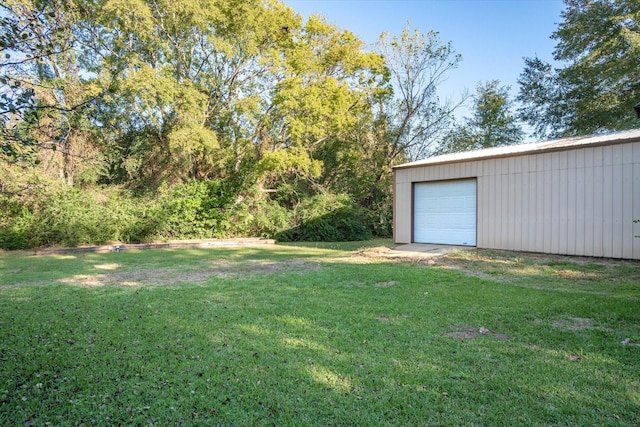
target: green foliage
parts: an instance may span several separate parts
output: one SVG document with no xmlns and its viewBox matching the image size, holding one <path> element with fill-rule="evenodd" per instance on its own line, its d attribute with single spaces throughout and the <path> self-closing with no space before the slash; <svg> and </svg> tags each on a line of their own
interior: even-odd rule
<svg viewBox="0 0 640 427">
<path fill-rule="evenodd" d="M 396 97 L 387 97 L 377 129 L 388 145 L 386 156 L 393 162 L 406 156 L 415 161 L 433 154 L 439 142 L 445 135 L 453 119 L 452 112 L 460 104 L 454 104 L 450 100 L 440 101 L 435 88 L 446 79 L 449 72 L 457 67 L 462 58 L 460 54 L 456 53 L 451 43 L 443 43 L 435 30 L 425 34 L 407 24 L 401 35 L 392 37 L 383 32 L 378 43 L 378 49 L 385 60 L 393 79 L 393 90 L 398 93 Z"/>
<path fill-rule="evenodd" d="M 193 181 L 189 183 L 180 185 L 170 190 L 163 191 L 159 199 L 161 223 L 156 232 L 157 236 L 166 239 L 224 237 L 232 226 L 229 212 L 234 204 L 237 195 L 227 183 L 220 181 Z"/>
<path fill-rule="evenodd" d="M 455 127 L 438 151 L 448 153 L 515 144 L 522 142 L 524 133 L 518 124 L 515 116 L 511 113 L 512 103 L 509 97 L 509 87 L 500 86 L 500 81 L 494 80 L 489 82 L 477 84 L 476 93 L 472 98 L 473 102 L 472 117 L 464 119 L 463 123 Z"/>
<path fill-rule="evenodd" d="M 521 118 L 534 127 L 536 136 L 549 137 L 586 134 L 634 128 L 638 126 L 632 107 L 640 100 L 640 87 L 638 83 L 638 70 L 640 66 L 640 3 L 636 0 L 565 0 L 565 9 L 562 14 L 562 21 L 552 36 L 557 42 L 554 58 L 561 65 L 556 68 L 536 57 L 526 59 L 525 68 L 519 79 L 520 89 L 518 100 L 523 104 L 519 111 Z"/>
<path fill-rule="evenodd" d="M 284 241 L 350 241 L 365 240 L 372 237 L 371 231 L 367 226 L 366 212 L 361 208 L 346 194 L 337 194 L 325 193 L 304 200 L 295 210 L 293 214 L 294 226 L 277 234 L 276 239 Z"/>
<path fill-rule="evenodd" d="M 12 250 L 13 249 L 24 249 L 30 246 L 28 227 L 31 222 L 31 215 L 27 208 L 15 197 L 0 194 L 0 248 Z"/>
<path fill-rule="evenodd" d="M 305 20 L 279 0 L 100 0 L 52 1 L 8 0 L 0 5 L 0 163 L 0 192 L 5 210 L 0 217 L 0 247 L 11 248 L 44 245 L 80 245 L 106 242 L 258 235 L 263 236 L 287 235 L 289 239 L 348 240 L 390 234 L 391 166 L 429 150 L 450 118 L 450 108 L 435 97 L 437 87 L 461 58 L 433 32 L 406 31 L 392 39 L 384 36 L 378 52 L 371 51 L 358 36 L 315 15 Z M 21 176 L 35 176 L 36 186 Z"/>
</svg>

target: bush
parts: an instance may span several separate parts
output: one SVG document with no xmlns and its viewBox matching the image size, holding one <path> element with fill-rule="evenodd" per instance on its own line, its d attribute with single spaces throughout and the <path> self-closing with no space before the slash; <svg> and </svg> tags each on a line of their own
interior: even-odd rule
<svg viewBox="0 0 640 427">
<path fill-rule="evenodd" d="M 113 241 L 123 241 L 127 242 L 146 237 L 132 231 L 144 217 L 141 212 L 148 204 L 132 199 L 127 193 L 117 190 L 104 190 L 84 191 L 74 188 L 49 189 L 34 202 L 32 207 L 33 217 L 30 225 L 31 245 L 36 246 L 51 244 L 58 244 L 66 246 L 75 246 L 89 244 L 97 244 Z"/>
<path fill-rule="evenodd" d="M 284 241 L 353 241 L 370 239 L 372 235 L 371 231 L 367 225 L 366 211 L 360 207 L 346 194 L 339 194 L 326 193 L 304 200 L 293 212 L 293 226 L 277 234 L 276 239 Z"/>
<path fill-rule="evenodd" d="M 231 220 L 231 216 L 238 213 L 241 208 L 236 206 L 237 195 L 229 183 L 219 180 L 195 181 L 180 185 L 170 190 L 162 191 L 159 200 L 160 207 L 159 216 L 160 224 L 156 232 L 157 237 L 170 239 L 183 238 L 207 238 L 227 236 L 234 226 Z"/>
<path fill-rule="evenodd" d="M 11 250 L 16 249 L 25 249 L 29 247 L 30 243 L 30 236 L 28 230 L 29 224 L 31 220 L 31 215 L 29 210 L 22 204 L 18 198 L 7 196 L 0 196 L 0 248 Z"/>
<path fill-rule="evenodd" d="M 240 236 L 272 237 L 282 241 L 352 241 L 370 239 L 372 235 L 383 236 L 390 234 L 391 214 L 389 207 L 369 211 L 361 207 L 345 194 L 326 193 L 305 199 L 293 209 L 288 209 L 274 200 L 266 200 L 256 188 L 239 192 L 230 181 L 213 180 L 188 183 L 147 196 L 138 196 L 120 188 L 87 190 L 51 185 L 29 195 L 15 196 L 0 195 L 0 249 L 22 249 L 47 245 L 75 246 L 119 241 L 124 243 L 158 240 Z"/>
</svg>

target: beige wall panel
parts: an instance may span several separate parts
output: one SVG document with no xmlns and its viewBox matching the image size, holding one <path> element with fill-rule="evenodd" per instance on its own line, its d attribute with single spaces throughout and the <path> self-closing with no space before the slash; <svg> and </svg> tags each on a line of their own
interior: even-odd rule
<svg viewBox="0 0 640 427">
<path fill-rule="evenodd" d="M 621 145 L 623 153 L 622 156 L 623 164 L 629 164 L 633 163 L 633 144 L 625 144 Z"/>
<path fill-rule="evenodd" d="M 579 255 L 584 255 L 586 226 L 585 209 L 585 187 L 584 183 L 585 177 L 585 173 L 584 168 L 576 168 L 576 207 L 575 224 L 576 224 L 575 231 L 575 250 L 574 254 Z"/>
<path fill-rule="evenodd" d="M 613 163 L 613 146 L 606 146 L 604 147 L 603 148 L 603 165 L 605 166 L 612 165 Z"/>
<path fill-rule="evenodd" d="M 593 166 L 603 166 L 603 147 L 594 147 L 589 149 L 593 152 Z"/>
<path fill-rule="evenodd" d="M 486 160 L 485 160 L 481 162 L 482 168 L 482 174 L 483 176 L 487 176 L 491 175 L 490 166 L 490 161 Z"/>
<path fill-rule="evenodd" d="M 593 185 L 591 188 L 591 192 L 593 196 L 593 250 L 592 254 L 599 257 L 603 256 L 603 224 L 604 220 L 603 213 L 603 165 L 592 167 L 593 173 Z M 598 150 L 596 150 L 594 159 L 597 164 L 599 158 L 601 164 L 602 158 L 601 151 L 598 157 Z"/>
<path fill-rule="evenodd" d="M 518 192 L 517 201 L 519 195 L 520 227 L 519 245 L 524 251 L 527 246 L 529 238 L 529 222 L 530 218 L 528 210 L 529 210 L 529 201 L 530 197 L 529 192 L 529 173 L 521 173 L 519 176 L 518 183 L 515 190 Z M 523 165 L 529 161 L 524 159 Z"/>
<path fill-rule="evenodd" d="M 497 177 L 497 189 L 496 194 L 497 200 L 496 219 L 498 226 L 496 226 L 497 231 L 496 242 L 495 241 L 496 247 L 503 247 L 510 250 L 510 245 L 508 239 L 508 226 L 507 222 L 509 199 L 509 174 L 502 174 Z M 504 171 L 508 162 L 504 161 L 502 165 Z"/>
<path fill-rule="evenodd" d="M 592 188 L 594 184 L 593 161 L 593 152 L 588 149 L 585 153 L 585 162 L 589 162 L 590 166 L 584 168 L 584 179 L 583 183 L 584 189 L 584 208 L 585 218 L 584 233 L 585 237 L 584 242 L 584 247 L 582 255 L 593 256 L 594 254 L 593 250 L 594 220 L 594 200 Z"/>
<path fill-rule="evenodd" d="M 408 170 L 407 169 L 409 181 L 407 182 L 413 182 L 418 181 L 422 179 L 422 175 L 426 175 L 430 169 L 418 168 L 413 168 Z"/>
<path fill-rule="evenodd" d="M 584 162 L 582 166 L 587 167 L 585 168 L 590 168 L 594 166 L 594 153 L 593 149 L 587 148 L 581 149 L 584 155 Z"/>
<path fill-rule="evenodd" d="M 454 166 L 451 168 L 449 168 L 449 171 L 452 171 L 452 175 L 456 177 L 461 177 L 464 175 L 462 171 L 462 165 L 461 163 L 457 163 L 451 166 Z M 449 178 L 450 180 L 450 177 L 446 177 Z"/>
<path fill-rule="evenodd" d="M 408 183 L 396 184 L 396 205 L 397 209 L 396 224 L 394 239 L 396 243 L 411 243 L 411 227 L 412 205 L 412 197 L 411 184 Z"/>
<path fill-rule="evenodd" d="M 523 171 L 523 162 L 524 156 L 516 156 L 515 159 L 514 173 L 522 173 Z"/>
<path fill-rule="evenodd" d="M 632 163 L 635 164 L 640 164 L 640 142 L 637 142 L 631 145 L 634 147 L 632 149 L 633 153 L 632 157 L 633 159 Z"/>
<path fill-rule="evenodd" d="M 490 200 L 488 209 L 489 213 L 489 217 L 491 222 L 489 239 L 488 240 L 491 248 L 495 248 L 499 247 L 500 235 L 500 231 L 498 226 L 499 222 L 498 215 L 501 208 L 500 204 L 501 190 L 499 183 L 500 175 L 492 174 L 490 177 Z M 494 161 L 494 171 L 496 171 L 498 164 Z"/>
<path fill-rule="evenodd" d="M 632 211 L 633 220 L 640 219 L 640 195 L 637 186 L 640 181 L 640 160 L 633 164 L 633 181 L 635 185 L 634 191 L 632 193 L 632 202 L 633 206 Z M 640 223 L 633 223 L 633 258 L 640 259 L 640 238 L 635 238 L 635 236 L 640 236 Z M 640 144 L 636 144 L 634 147 L 634 159 L 640 159 Z"/>
<path fill-rule="evenodd" d="M 537 160 L 536 155 L 528 155 L 529 164 L 528 171 L 531 172 L 535 172 L 537 169 Z"/>
<path fill-rule="evenodd" d="M 576 254 L 576 214 L 577 210 L 576 205 L 577 205 L 576 184 L 576 168 L 567 168 L 567 215 L 568 219 L 567 226 L 567 254 Z M 572 158 L 569 155 L 569 160 Z"/>
<path fill-rule="evenodd" d="M 577 150 L 571 150 L 567 152 L 567 168 L 570 169 L 574 169 L 576 168 L 577 156 Z"/>
<path fill-rule="evenodd" d="M 560 253 L 560 243 L 561 221 L 562 213 L 560 207 L 560 198 L 564 191 L 560 184 L 560 180 L 559 159 L 555 152 L 553 158 L 556 167 L 547 174 L 551 174 L 551 186 L 545 189 L 552 194 L 550 195 L 551 207 L 551 215 L 547 220 L 551 223 L 550 240 L 550 253 Z"/>
<path fill-rule="evenodd" d="M 493 159 L 492 161 L 491 159 L 492 165 L 492 172 L 491 170 L 492 175 L 497 176 L 502 174 L 502 166 L 501 159 Z"/>
<path fill-rule="evenodd" d="M 489 160 L 485 160 L 486 167 L 486 171 L 485 175 L 490 176 L 494 176 L 496 173 L 496 159 L 487 159 Z"/>
<path fill-rule="evenodd" d="M 558 152 L 553 152 L 555 153 L 551 153 L 551 160 L 552 161 L 547 164 L 548 168 L 548 170 L 559 170 L 560 168 L 560 163 L 559 161 L 560 157 L 560 153 Z"/>
<path fill-rule="evenodd" d="M 428 169 L 418 168 L 407 169 L 408 181 L 406 181 L 410 183 L 416 180 L 420 180 L 421 179 L 421 175 L 423 175 L 427 173 Z"/>
<path fill-rule="evenodd" d="M 516 215 L 515 211 L 516 205 L 516 192 L 515 187 L 517 174 L 512 171 L 509 175 L 505 176 L 508 196 L 507 208 L 503 213 L 505 217 L 507 247 L 512 250 L 517 248 L 515 233 L 516 235 L 515 224 Z M 513 169 L 511 169 L 512 164 L 510 161 L 510 170 L 515 171 L 515 162 L 513 162 Z"/>
<path fill-rule="evenodd" d="M 568 207 L 569 200 L 568 197 L 568 169 L 566 169 L 566 155 L 565 157 L 561 156 L 560 159 L 561 167 L 564 159 L 565 163 L 565 167 L 559 170 L 559 233 L 558 253 L 562 253 L 566 254 L 568 251 L 568 242 L 569 234 L 568 230 L 569 226 Z"/>
<path fill-rule="evenodd" d="M 623 154 L 624 153 L 623 149 L 623 145 L 615 145 L 617 146 L 613 146 L 613 164 L 616 165 L 621 165 L 625 163 L 625 160 Z"/>
<path fill-rule="evenodd" d="M 529 171 L 529 166 L 530 160 L 528 159 L 532 156 L 526 155 L 528 156 L 521 156 L 521 168 L 520 172 L 524 174 L 527 174 Z"/>
<path fill-rule="evenodd" d="M 622 174 L 615 171 L 619 169 L 621 173 L 621 168 L 616 168 L 612 164 L 611 150 L 605 149 L 611 147 L 605 147 L 604 154 L 604 160 L 605 166 L 603 167 L 602 188 L 603 192 L 602 199 L 603 216 L 602 227 L 602 249 L 604 254 L 612 254 L 614 251 L 614 240 L 615 232 L 614 225 L 615 217 L 622 213 L 619 209 L 614 209 L 614 181 L 618 185 L 622 184 L 620 180 Z"/>
<path fill-rule="evenodd" d="M 575 168 L 583 168 L 585 164 L 585 149 L 577 149 L 579 150 L 575 150 Z"/>
<path fill-rule="evenodd" d="M 482 239 L 478 239 L 477 243 L 479 247 L 488 248 L 490 247 L 490 238 L 492 231 L 491 225 L 493 221 L 491 220 L 490 211 L 491 198 L 492 190 L 491 186 L 492 182 L 492 177 L 485 174 L 482 180 L 478 180 L 478 186 L 482 188 L 482 192 L 484 199 L 482 205 L 479 205 L 477 219 L 482 225 Z M 487 163 L 483 162 L 483 171 Z"/>
<path fill-rule="evenodd" d="M 536 172 L 545 170 L 544 169 L 544 155 L 540 154 L 536 155 L 535 154 L 536 162 L 536 166 L 535 170 Z"/>
<path fill-rule="evenodd" d="M 466 162 L 462 164 L 463 169 L 463 173 L 465 178 L 470 177 L 477 176 L 477 174 L 472 174 L 473 166 L 474 166 L 474 162 Z"/>
<path fill-rule="evenodd" d="M 506 159 L 504 159 L 507 163 L 507 171 L 506 173 L 511 175 L 512 174 L 516 173 L 517 170 L 516 165 L 516 157 L 510 157 Z"/>
<path fill-rule="evenodd" d="M 535 203 L 534 207 L 535 213 L 535 232 L 534 237 L 532 240 L 532 250 L 540 252 L 544 251 L 544 173 L 541 171 L 537 171 L 532 174 L 532 178 L 535 182 Z"/>
<path fill-rule="evenodd" d="M 523 204 L 527 211 L 526 229 L 523 237 L 524 243 L 523 248 L 528 251 L 533 251 L 535 244 L 536 229 L 535 212 L 536 208 L 535 197 L 537 192 L 536 189 L 535 172 L 529 172 L 523 176 L 524 196 L 526 199 Z"/>
<path fill-rule="evenodd" d="M 633 258 L 633 240 L 640 240 L 640 238 L 634 238 L 634 225 L 633 220 L 637 218 L 640 219 L 640 215 L 633 217 L 633 197 L 638 198 L 638 194 L 634 195 L 633 166 L 631 163 L 627 163 L 622 166 L 622 188 L 621 195 L 622 199 L 621 208 L 622 212 L 621 216 L 622 220 L 622 234 L 621 238 L 622 254 L 621 256 L 625 258 Z M 640 190 L 636 190 L 636 194 Z M 638 181 L 635 182 L 637 186 Z"/>
<path fill-rule="evenodd" d="M 523 198 L 522 189 L 522 173 L 517 173 L 512 175 L 513 191 L 513 211 L 510 216 L 513 222 L 513 244 L 514 248 L 522 248 L 522 240 L 523 218 L 522 202 Z M 516 162 L 516 167 L 518 167 L 518 162 Z M 522 156 L 517 158 L 521 160 Z"/>
<path fill-rule="evenodd" d="M 624 178 L 624 169 L 625 165 L 617 164 L 612 166 L 613 179 L 613 187 L 608 191 L 612 193 L 612 199 L 611 203 L 612 209 L 612 220 L 611 231 L 612 239 L 615 243 L 611 252 L 608 253 L 615 257 L 622 257 L 624 240 L 625 240 L 623 223 L 624 219 Z"/>
<path fill-rule="evenodd" d="M 558 153 L 559 155 L 559 169 L 567 169 L 568 157 L 568 152 L 566 151 L 562 151 Z"/>
<path fill-rule="evenodd" d="M 552 227 L 553 223 L 552 218 L 553 214 L 552 209 L 552 197 L 554 190 L 553 188 L 552 175 L 550 170 L 546 170 L 542 173 L 543 185 L 543 220 L 544 218 L 543 225 L 543 245 L 542 252 L 552 253 Z M 551 159 L 548 155 L 548 163 L 551 164 Z"/>
<path fill-rule="evenodd" d="M 477 179 L 477 225 L 476 246 L 480 248 L 485 246 L 486 230 L 488 220 L 487 215 L 483 214 L 486 209 L 486 204 L 488 199 L 487 182 L 486 177 L 480 176 Z"/>
</svg>

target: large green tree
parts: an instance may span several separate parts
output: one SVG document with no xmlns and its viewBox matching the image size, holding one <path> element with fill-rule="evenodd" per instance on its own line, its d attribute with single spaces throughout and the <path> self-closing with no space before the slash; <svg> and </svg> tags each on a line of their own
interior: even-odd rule
<svg viewBox="0 0 640 427">
<path fill-rule="evenodd" d="M 453 121 L 453 111 L 461 104 L 439 99 L 437 88 L 448 77 L 448 73 L 457 67 L 461 60 L 461 55 L 457 54 L 450 43 L 443 43 L 435 31 L 424 33 L 407 25 L 400 35 L 394 36 L 384 33 L 378 43 L 378 50 L 384 57 L 390 73 L 393 86 L 393 96 L 388 98 L 387 102 L 381 104 L 381 126 L 378 130 L 387 144 L 385 156 L 393 163 L 404 157 L 413 160 L 427 157 L 435 152 L 438 144 L 449 129 Z"/>
<path fill-rule="evenodd" d="M 632 108 L 640 99 L 640 3 L 636 0 L 565 0 L 565 9 L 562 13 L 562 21 L 551 37 L 558 42 L 553 56 L 558 65 L 554 66 L 536 57 L 525 59 L 525 68 L 519 79 L 520 89 L 517 99 L 522 106 L 519 110 L 520 117 L 534 127 L 534 134 L 539 137 L 553 137 L 603 132 L 637 127 L 638 123 Z"/>
<path fill-rule="evenodd" d="M 262 123 L 271 129 L 263 133 L 260 143 L 260 168 L 268 174 L 265 186 L 276 182 L 306 186 L 312 191 L 338 190 L 352 193 L 362 179 L 365 158 L 369 154 L 364 151 L 363 142 L 372 123 L 371 105 L 386 92 L 386 71 L 381 55 L 365 51 L 364 43 L 351 32 L 337 28 L 318 16 L 311 16 L 306 22 L 284 61 L 282 73 L 273 91 L 272 104 Z"/>
<path fill-rule="evenodd" d="M 440 152 L 455 152 L 515 144 L 522 142 L 524 133 L 512 111 L 513 103 L 509 97 L 509 87 L 500 85 L 499 80 L 494 80 L 484 83 L 479 83 L 476 88 L 476 92 L 472 99 L 473 103 L 472 116 L 463 119 L 461 123 L 455 126 L 440 148 Z"/>
<path fill-rule="evenodd" d="M 93 42 L 100 56 L 93 66 L 104 85 L 112 85 L 109 70 L 118 70 L 115 91 L 105 98 L 99 113 L 103 119 L 100 125 L 109 129 L 108 146 L 111 153 L 112 179 L 138 182 L 148 185 L 192 179 L 206 179 L 232 172 L 237 173 L 245 156 L 253 151 L 257 123 L 270 102 L 265 96 L 273 85 L 279 62 L 292 41 L 292 36 L 300 21 L 291 9 L 276 1 L 242 0 L 200 1 L 140 0 L 135 2 L 108 0 L 98 6 Z"/>
<path fill-rule="evenodd" d="M 45 1 L 29 0 L 7 0 L 0 7 L 3 16 L 0 22 L 1 38 L 0 80 L 3 84 L 0 107 L 2 132 L 0 136 L 4 153 L 18 160 L 29 160 L 42 163 L 42 170 L 50 175 L 62 177 L 68 185 L 73 185 L 75 178 L 82 175 L 93 161 L 95 152 L 89 138 L 87 128 L 87 108 L 99 97 L 99 90 L 84 77 L 79 63 L 81 52 L 78 35 L 79 23 L 82 19 L 77 2 L 56 0 Z"/>
</svg>

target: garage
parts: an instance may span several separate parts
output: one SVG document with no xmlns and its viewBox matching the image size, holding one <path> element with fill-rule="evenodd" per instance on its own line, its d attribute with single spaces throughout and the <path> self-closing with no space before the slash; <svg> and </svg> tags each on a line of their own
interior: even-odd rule
<svg viewBox="0 0 640 427">
<path fill-rule="evenodd" d="M 471 179 L 450 181 L 414 183 L 413 192 L 413 243 L 427 243 L 472 246 L 476 246 L 476 179 Z"/>
<path fill-rule="evenodd" d="M 393 170 L 393 236 L 395 244 L 425 243 L 473 246 L 477 248 L 640 260 L 640 128 L 613 133 L 583 136 L 442 155 L 395 166 Z"/>
</svg>

